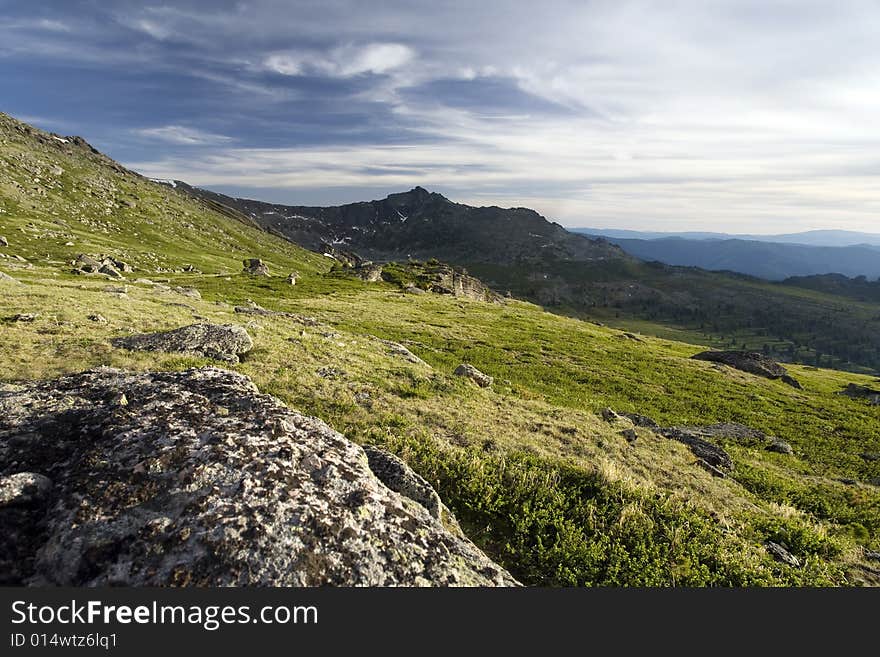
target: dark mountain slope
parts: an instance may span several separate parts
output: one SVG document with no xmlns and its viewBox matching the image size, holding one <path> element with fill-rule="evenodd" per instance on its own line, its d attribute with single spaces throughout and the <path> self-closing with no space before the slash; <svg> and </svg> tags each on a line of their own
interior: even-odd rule
<svg viewBox="0 0 880 657">
<path fill-rule="evenodd" d="M 384 199 L 330 207 L 287 206 L 229 197 L 174 181 L 178 188 L 200 198 L 225 205 L 247 215 L 265 229 L 314 250 L 329 248 L 354 251 L 365 258 L 385 260 L 434 257 L 456 263 L 480 262 L 501 264 L 552 261 L 576 261 L 585 262 L 628 259 L 623 252 L 603 239 L 591 239 L 568 232 L 558 224 L 550 222 L 536 212 L 526 208 L 475 207 L 453 202 L 439 194 L 417 187 L 405 193 L 393 194 Z"/>
</svg>

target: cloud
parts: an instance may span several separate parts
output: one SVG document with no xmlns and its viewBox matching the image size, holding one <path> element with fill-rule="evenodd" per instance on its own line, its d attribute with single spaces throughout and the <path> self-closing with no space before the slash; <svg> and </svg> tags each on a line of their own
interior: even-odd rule
<svg viewBox="0 0 880 657">
<path fill-rule="evenodd" d="M 199 146 L 223 144 L 232 141 L 231 137 L 177 125 L 168 125 L 160 127 L 138 129 L 133 132 L 139 136 L 151 139 L 155 139 L 172 144 L 191 146 Z"/>
<path fill-rule="evenodd" d="M 0 71 L 8 106 L 24 114 L 63 116 L 88 138 L 98 132 L 102 148 L 153 175 L 189 179 L 200 184 L 287 190 L 293 202 L 305 192 L 332 202 L 339 186 L 394 190 L 412 183 L 437 187 L 462 200 L 533 206 L 562 222 L 646 227 L 741 228 L 752 232 L 832 224 L 870 230 L 877 223 L 880 168 L 875 122 L 880 110 L 880 52 L 876 47 L 880 10 L 875 0 L 829 3 L 825 0 L 689 0 L 546 0 L 540 4 L 509 0 L 475 3 L 458 0 L 359 2 L 352 0 L 172 0 L 151 6 L 133 1 L 47 0 L 8 11 L 0 21 Z M 199 146 L 198 157 L 182 156 L 174 147 Z M 192 128 L 206 122 L 226 136 Z"/>
<path fill-rule="evenodd" d="M 346 46 L 333 49 L 328 52 L 286 52 L 269 54 L 264 60 L 263 65 L 267 70 L 283 75 L 292 76 L 313 75 L 345 78 L 365 74 L 383 75 L 399 69 L 413 60 L 416 53 L 408 46 L 398 43 L 371 43 L 363 46 Z"/>
</svg>

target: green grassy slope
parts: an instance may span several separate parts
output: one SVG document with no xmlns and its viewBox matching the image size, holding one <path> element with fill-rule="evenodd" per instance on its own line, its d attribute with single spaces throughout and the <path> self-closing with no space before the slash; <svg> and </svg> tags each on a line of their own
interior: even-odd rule
<svg viewBox="0 0 880 657">
<path fill-rule="evenodd" d="M 630 340 L 617 330 L 547 313 L 528 303 L 491 304 L 435 295 L 410 295 L 387 283 L 365 283 L 327 274 L 330 262 L 193 203 L 177 193 L 112 167 L 108 161 L 78 146 L 68 146 L 0 116 L 0 234 L 8 239 L 0 269 L 22 283 L 0 283 L 0 380 L 44 378 L 100 365 L 142 369 L 180 368 L 217 363 L 182 355 L 119 351 L 109 339 L 132 332 L 171 328 L 202 320 L 245 325 L 255 340 L 255 350 L 235 368 L 253 377 L 258 386 L 304 412 L 317 415 L 354 440 L 381 444 L 401 455 L 435 485 L 473 540 L 526 583 L 550 585 L 809 585 L 878 583 L 878 567 L 863 551 L 880 549 L 880 488 L 869 482 L 880 477 L 880 464 L 861 455 L 880 452 L 880 409 L 835 394 L 848 382 L 870 384 L 870 376 L 792 366 L 805 390 L 687 359 L 701 347 L 663 339 Z M 736 467 L 727 479 L 713 478 L 684 446 L 639 428 L 633 445 L 618 434 L 625 425 L 608 424 L 595 415 L 604 406 L 647 414 L 664 424 L 740 421 L 789 441 L 794 455 L 769 453 L 761 445 L 725 443 Z M 125 282 L 73 275 L 65 262 L 80 252 L 107 253 L 129 261 L 138 268 Z M 493 388 L 481 389 L 451 373 L 464 360 L 496 377 Z M 803 564 L 798 568 L 775 562 L 762 545 L 767 539 L 785 543 Z M 235 314 L 232 306 L 248 302 L 318 320 Z M 260 279 L 239 274 L 243 257 L 263 257 L 276 276 Z M 377 337 L 402 342 L 427 363 L 414 365 L 395 355 Z M 138 278 L 198 288 L 201 300 L 157 286 L 133 282 Z M 65 170 L 50 188 L 43 170 L 54 165 Z M 284 282 L 290 269 L 303 274 L 295 287 Z M 33 322 L 12 321 L 16 313 L 37 313 Z M 204 273 L 177 271 L 189 263 Z M 136 207 L 118 202 L 129 193 Z M 110 184 L 116 191 L 95 197 Z M 97 312 L 108 322 L 89 320 Z"/>
</svg>

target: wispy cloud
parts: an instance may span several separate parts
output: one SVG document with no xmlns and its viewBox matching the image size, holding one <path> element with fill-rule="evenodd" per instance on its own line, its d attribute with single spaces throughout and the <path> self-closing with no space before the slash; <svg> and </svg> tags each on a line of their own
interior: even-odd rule
<svg viewBox="0 0 880 657">
<path fill-rule="evenodd" d="M 202 185 L 275 190 L 295 202 L 303 193 L 332 203 L 339 187 L 389 190 L 413 184 L 440 188 L 457 199 L 532 206 L 565 223 L 681 228 L 730 227 L 754 232 L 834 225 L 866 230 L 876 223 L 880 177 L 876 118 L 880 113 L 880 52 L 876 47 L 880 10 L 875 1 L 769 0 L 670 1 L 628 0 L 547 0 L 539 5 L 517 0 L 361 3 L 354 0 L 171 1 L 151 6 L 130 0 L 104 5 L 84 0 L 46 1 L 37 9 L 22 8 L 0 19 L 0 65 L 5 95 L 22 114 L 58 116 L 61 98 L 77 133 L 103 136 L 96 143 L 150 175 L 185 178 Z"/>
<path fill-rule="evenodd" d="M 168 126 L 138 129 L 133 132 L 137 135 L 146 138 L 159 140 L 170 144 L 200 146 L 224 144 L 232 141 L 232 137 L 208 132 L 193 128 L 177 125 L 166 125 Z"/>
<path fill-rule="evenodd" d="M 325 53 L 317 52 L 290 52 L 274 53 L 267 56 L 262 64 L 271 72 L 289 76 L 318 75 L 336 77 L 349 77 L 368 73 L 379 75 L 397 70 L 413 60 L 415 53 L 410 47 L 397 43 L 371 43 L 363 46 L 347 45 Z"/>
</svg>

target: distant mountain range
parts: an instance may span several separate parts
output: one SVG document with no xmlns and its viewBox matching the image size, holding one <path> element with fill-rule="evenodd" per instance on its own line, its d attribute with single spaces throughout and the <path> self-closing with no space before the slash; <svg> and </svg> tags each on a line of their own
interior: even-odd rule
<svg viewBox="0 0 880 657">
<path fill-rule="evenodd" d="M 852 277 L 863 276 L 873 279 L 880 277 L 880 235 L 842 231 L 814 231 L 790 235 L 735 237 L 712 233 L 674 234 L 657 237 L 661 233 L 641 233 L 634 231 L 608 230 L 612 235 L 589 231 L 593 229 L 574 229 L 579 233 L 607 239 L 635 257 L 649 261 L 658 261 L 669 265 L 693 266 L 716 271 L 733 271 L 771 280 L 783 280 L 787 278 L 836 273 Z M 647 237 L 622 237 L 620 233 L 632 236 L 642 235 Z"/>
<path fill-rule="evenodd" d="M 759 234 L 732 234 L 716 232 L 657 232 L 607 228 L 591 228 L 582 227 L 568 229 L 575 233 L 603 236 L 609 238 L 653 240 L 658 239 L 679 238 L 689 240 L 743 240 L 776 243 L 796 244 L 813 246 L 836 247 L 859 245 L 868 245 L 880 247 L 880 234 L 840 230 L 815 230 L 796 233 L 763 235 Z"/>
</svg>

